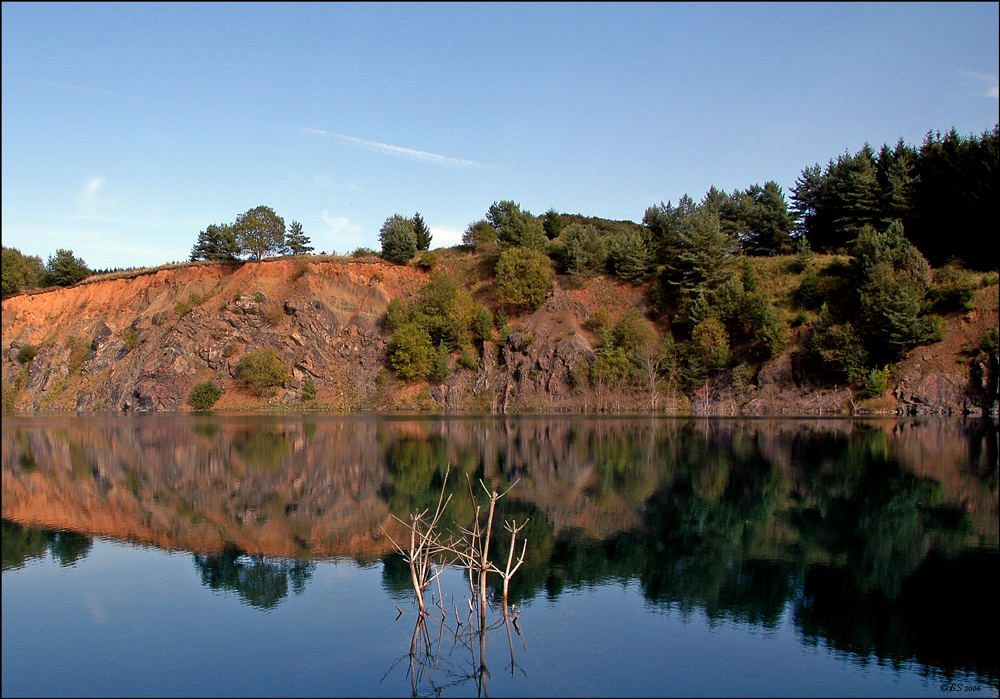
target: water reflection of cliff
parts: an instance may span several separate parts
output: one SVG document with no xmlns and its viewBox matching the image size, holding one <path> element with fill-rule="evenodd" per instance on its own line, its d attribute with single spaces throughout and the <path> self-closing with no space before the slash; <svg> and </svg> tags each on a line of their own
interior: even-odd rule
<svg viewBox="0 0 1000 699">
<path fill-rule="evenodd" d="M 754 554 L 769 556 L 787 548 L 807 548 L 821 559 L 845 559 L 852 550 L 842 541 L 824 538 L 831 517 L 872 517 L 874 503 L 850 500 L 856 493 L 901 488 L 898 498 L 919 500 L 922 516 L 952 518 L 968 531 L 963 543 L 997 541 L 996 422 L 929 421 L 925 422 L 616 420 L 558 419 L 407 420 L 268 417 L 115 416 L 5 419 L 2 433 L 3 518 L 201 552 L 220 551 L 229 544 L 252 554 L 307 558 L 340 556 L 372 560 L 391 550 L 379 529 L 393 513 L 402 515 L 436 499 L 440 474 L 449 463 L 458 476 L 450 483 L 458 494 L 465 492 L 465 476 L 505 483 L 521 478 L 508 507 L 525 511 L 553 538 L 602 540 L 681 524 L 679 518 L 716 530 L 715 543 L 743 535 L 730 527 L 732 522 L 749 522 L 768 531 L 752 537 Z M 660 509 L 674 520 L 661 523 Z"/>
<path fill-rule="evenodd" d="M 511 583 L 514 601 L 608 580 L 638 580 L 651 603 L 682 609 L 703 609 L 708 616 L 774 627 L 788 610 L 804 637 L 850 653 L 973 671 L 996 681 L 998 663 L 976 633 L 961 632 L 963 625 L 993 627 L 998 606 L 985 586 L 997 579 L 997 429 L 995 421 L 787 421 L 520 419 L 408 420 L 147 416 L 131 418 L 8 419 L 3 426 L 3 517 L 20 523 L 81 532 L 85 541 L 54 543 L 51 535 L 4 522 L 4 569 L 39 555 L 87 550 L 87 536 L 97 534 L 192 550 L 205 585 L 235 591 L 249 604 L 266 609 L 307 583 L 311 564 L 292 561 L 342 555 L 366 562 L 382 557 L 386 589 L 404 591 L 411 583 L 378 528 L 399 515 L 434 504 L 445 467 L 453 468 L 451 518 L 461 521 L 471 515 L 465 475 L 502 485 L 521 479 L 500 516 L 529 516 L 527 562 Z"/>
</svg>

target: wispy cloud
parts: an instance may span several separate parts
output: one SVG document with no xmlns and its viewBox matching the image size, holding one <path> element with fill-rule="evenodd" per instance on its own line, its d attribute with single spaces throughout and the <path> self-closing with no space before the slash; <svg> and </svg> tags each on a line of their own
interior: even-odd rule
<svg viewBox="0 0 1000 699">
<path fill-rule="evenodd" d="M 101 192 L 105 184 L 105 179 L 100 176 L 95 176 L 88 180 L 80 191 L 77 198 L 77 208 L 82 212 L 88 214 L 93 214 L 97 206 Z"/>
<path fill-rule="evenodd" d="M 971 71 L 959 70 L 959 74 L 966 78 L 974 84 L 977 95 L 994 99 L 1000 99 L 1000 82 L 997 75 L 990 75 Z"/>
<path fill-rule="evenodd" d="M 369 140 L 343 134 L 337 134 L 321 129 L 306 127 L 300 127 L 300 132 L 304 135 L 312 137 L 330 137 L 344 144 L 398 158 L 411 160 L 456 169 L 472 167 L 487 167 L 482 164 L 472 160 L 438 154 L 417 149 Z"/>
<path fill-rule="evenodd" d="M 338 134 L 334 137 L 340 142 L 394 157 L 412 160 L 453 168 L 482 167 L 480 163 L 470 160 L 442 155 L 420 150 L 362 139 L 355 137 Z"/>
<path fill-rule="evenodd" d="M 329 211 L 324 209 L 321 213 L 321 217 L 328 227 L 330 235 L 337 236 L 359 236 L 362 232 L 362 228 L 360 225 L 350 222 L 349 218 L 332 215 Z"/>
</svg>

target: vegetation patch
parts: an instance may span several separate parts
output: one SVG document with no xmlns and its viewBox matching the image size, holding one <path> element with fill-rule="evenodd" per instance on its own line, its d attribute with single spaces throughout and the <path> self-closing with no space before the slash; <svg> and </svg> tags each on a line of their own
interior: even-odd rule
<svg viewBox="0 0 1000 699">
<path fill-rule="evenodd" d="M 254 395 L 261 397 L 273 395 L 277 387 L 281 386 L 289 380 L 290 372 L 286 364 L 279 359 L 274 349 L 266 349 L 258 351 L 250 352 L 242 356 L 235 370 L 237 380 L 242 387 Z"/>
<path fill-rule="evenodd" d="M 315 399 L 317 395 L 317 389 L 313 379 L 308 379 L 302 389 L 302 401 L 310 401 Z"/>
<path fill-rule="evenodd" d="M 123 346 L 128 350 L 131 350 L 138 346 L 139 342 L 139 338 L 138 333 L 135 328 L 130 326 L 123 334 L 122 339 Z"/>
<path fill-rule="evenodd" d="M 19 349 L 17 358 L 19 363 L 23 364 L 27 364 L 31 362 L 37 354 L 39 347 L 32 344 L 26 344 Z"/>
<path fill-rule="evenodd" d="M 554 271 L 548 257 L 538 251 L 527 248 L 511 248 L 501 253 L 496 266 L 496 292 L 498 301 L 512 311 L 534 311 L 540 306 L 553 287 Z"/>
<path fill-rule="evenodd" d="M 65 346 L 70 350 L 68 362 L 68 366 L 70 374 L 76 373 L 81 367 L 91 349 L 91 341 L 79 336 L 72 336 L 67 339 Z"/>
<path fill-rule="evenodd" d="M 195 385 L 188 394 L 187 402 L 196 410 L 210 410 L 215 404 L 222 394 L 222 389 L 214 381 L 205 381 Z"/>
</svg>

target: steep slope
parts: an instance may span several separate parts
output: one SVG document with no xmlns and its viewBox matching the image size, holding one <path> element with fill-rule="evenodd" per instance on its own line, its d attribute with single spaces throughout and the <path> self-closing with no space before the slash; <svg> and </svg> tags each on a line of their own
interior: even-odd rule
<svg viewBox="0 0 1000 699">
<path fill-rule="evenodd" d="M 136 411 L 188 410 L 187 397 L 194 384 L 211 379 L 224 389 L 216 410 L 294 409 L 481 412 L 662 412 L 728 415 L 885 413 L 890 414 L 997 414 L 998 350 L 983 361 L 968 354 L 997 324 L 997 285 L 978 290 L 975 311 L 946 320 L 946 341 L 914 349 L 898 367 L 886 396 L 860 401 L 847 388 L 811 385 L 797 368 L 797 354 L 809 339 L 810 324 L 795 328 L 785 353 L 763 365 L 751 385 L 736 389 L 728 372 L 714 379 L 690 397 L 671 393 L 653 396 L 641 387 L 602 386 L 586 379 L 600 339 L 587 329 L 587 319 L 601 307 L 617 317 L 630 308 L 647 308 L 648 289 L 597 275 L 581 286 L 562 276 L 538 311 L 510 319 L 512 331 L 501 343 L 486 342 L 476 369 L 460 367 L 453 356 L 451 376 L 441 384 L 400 382 L 385 367 L 389 333 L 381 324 L 389 299 L 412 300 L 431 273 L 425 269 L 373 261 L 304 257 L 232 265 L 198 264 L 7 298 L 3 301 L 2 380 L 5 410 Z M 291 379 L 272 396 L 260 398 L 240 388 L 234 372 L 244 353 L 270 347 L 290 369 Z M 478 270 L 476 258 L 455 256 L 443 260 L 479 300 L 495 308 L 491 277 Z M 302 390 L 311 382 L 316 387 L 316 398 L 305 403 Z M 21 351 L 30 345 L 38 348 L 30 362 Z"/>
</svg>

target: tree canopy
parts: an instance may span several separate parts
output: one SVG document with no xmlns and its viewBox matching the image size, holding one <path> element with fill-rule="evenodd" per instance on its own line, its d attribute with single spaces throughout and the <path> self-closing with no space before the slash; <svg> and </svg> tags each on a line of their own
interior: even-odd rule
<svg viewBox="0 0 1000 699">
<path fill-rule="evenodd" d="M 512 247 L 501 253 L 496 265 L 496 288 L 497 298 L 500 303 L 515 311 L 533 311 L 539 307 L 553 287 L 554 272 L 548 257 L 536 250 L 520 247 Z"/>
<path fill-rule="evenodd" d="M 397 264 L 405 264 L 417 253 L 417 243 L 413 220 L 398 214 L 395 214 L 386 219 L 381 228 L 379 236 L 382 248 L 382 258 Z"/>
<path fill-rule="evenodd" d="M 48 283 L 59 286 L 70 286 L 86 278 L 92 273 L 82 259 L 78 258 L 68 249 L 58 249 L 55 254 L 49 257 L 46 267 Z"/>
<path fill-rule="evenodd" d="M 303 231 L 302 224 L 297 221 L 292 221 L 289 225 L 285 238 L 285 246 L 289 253 L 294 255 L 305 254 L 312 252 L 314 248 L 310 245 L 310 239 Z"/>
<path fill-rule="evenodd" d="M 486 220 L 496 232 L 498 240 L 503 247 L 523 247 L 542 251 L 546 249 L 547 239 L 542 222 L 528 211 L 521 209 L 519 204 L 510 200 L 503 200 L 490 205 L 486 215 Z"/>
<path fill-rule="evenodd" d="M 241 251 L 236 236 L 234 227 L 229 224 L 212 224 L 199 233 L 198 239 L 191 252 L 191 261 L 204 260 L 236 260 Z"/>
<path fill-rule="evenodd" d="M 986 270 L 996 266 L 987 255 L 983 255 L 982 232 L 993 228 L 992 209 L 1000 198 L 997 175 L 1000 170 L 1000 134 L 996 125 L 979 136 L 962 137 L 953 129 L 945 135 L 929 132 L 919 150 L 898 140 L 893 149 L 884 144 L 877 152 L 867 143 L 853 155 L 846 152 L 823 167 L 817 164 L 804 168 L 792 189 L 792 199 L 797 231 L 806 236 L 814 250 L 847 251 L 864 225 L 882 231 L 895 219 L 902 223 L 908 238 L 933 265 L 942 265 L 954 257 L 972 269 Z"/>
<path fill-rule="evenodd" d="M 412 218 L 415 242 L 417 250 L 427 250 L 429 249 L 432 236 L 420 213 L 416 212 Z"/>
<path fill-rule="evenodd" d="M 276 214 L 272 208 L 265 206 L 258 206 L 243 213 L 238 216 L 234 225 L 236 238 L 243 254 L 248 254 L 258 262 L 267 254 L 278 254 L 285 248 L 285 226 L 284 219 Z"/>
<path fill-rule="evenodd" d="M 36 256 L 25 256 L 16 248 L 2 247 L 2 293 L 5 297 L 25 290 L 42 286 L 46 280 L 46 270 L 40 258 Z"/>
</svg>

